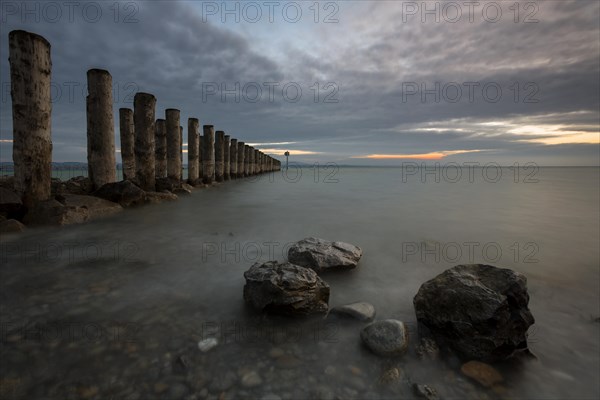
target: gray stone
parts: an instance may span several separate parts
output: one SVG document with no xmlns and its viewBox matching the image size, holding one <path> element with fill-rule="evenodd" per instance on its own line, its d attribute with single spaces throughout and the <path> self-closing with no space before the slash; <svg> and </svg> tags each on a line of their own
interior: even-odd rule
<svg viewBox="0 0 600 400">
<path fill-rule="evenodd" d="M 216 347 L 218 344 L 218 340 L 215 338 L 208 338 L 202 340 L 198 342 L 198 348 L 203 352 L 207 352 L 212 349 Z"/>
<path fill-rule="evenodd" d="M 67 206 L 54 199 L 49 200 L 37 203 L 24 217 L 24 222 L 28 225 L 56 225 L 60 226 L 85 222 L 89 220 L 89 210 L 84 207 L 75 207 Z"/>
<path fill-rule="evenodd" d="M 348 305 L 337 306 L 331 309 L 330 313 L 345 316 L 351 317 L 363 321 L 368 321 L 372 320 L 375 316 L 376 312 L 374 306 L 368 303 L 364 302 L 355 302 L 357 303 L 346 304 Z"/>
<path fill-rule="evenodd" d="M 256 308 L 267 311 L 291 315 L 303 315 L 315 313 L 323 313 L 327 311 L 330 291 L 329 287 L 313 270 L 289 263 L 279 263 L 275 261 L 270 261 L 262 264 L 257 263 L 244 273 L 246 281 L 244 288 L 244 300 Z"/>
<path fill-rule="evenodd" d="M 117 203 L 112 202 L 98 197 L 81 195 L 64 194 L 60 202 L 69 207 L 83 207 L 88 209 L 89 219 L 94 219 L 114 214 L 123 210 L 123 207 Z"/>
<path fill-rule="evenodd" d="M 404 323 L 398 320 L 388 319 L 389 320 L 377 321 L 368 325 L 361 331 L 360 336 L 364 344 L 368 348 L 374 353 L 383 356 L 395 356 L 403 354 L 408 349 L 408 331 Z"/>
<path fill-rule="evenodd" d="M 459 265 L 447 270 L 421 286 L 413 301 L 420 329 L 425 328 L 431 333 L 441 347 L 450 347 L 460 356 L 466 359 L 492 362 L 506 359 L 516 354 L 527 350 L 527 329 L 534 323 L 534 319 L 528 307 L 529 298 L 525 276 L 509 269 L 503 269 L 488 265 L 474 264 L 472 265 Z"/>
<path fill-rule="evenodd" d="M 422 398 L 428 400 L 437 400 L 438 398 L 437 391 L 434 389 L 426 385 L 422 385 L 415 383 L 413 385 L 413 391 L 415 395 L 419 398 Z"/>
<path fill-rule="evenodd" d="M 250 371 L 242 376 L 241 381 L 241 385 L 244 387 L 249 388 L 258 386 L 262 384 L 262 379 L 258 373 L 258 372 L 254 371 Z"/>
<path fill-rule="evenodd" d="M 123 207 L 129 207 L 143 204 L 145 201 L 146 195 L 144 191 L 129 180 L 125 180 L 119 182 L 109 183 L 101 187 L 100 189 L 93 193 L 93 195 L 119 204 Z"/>
<path fill-rule="evenodd" d="M 145 203 L 150 204 L 158 204 L 167 201 L 176 201 L 178 198 L 178 196 L 172 193 L 168 192 L 145 192 Z"/>
<path fill-rule="evenodd" d="M 189 392 L 189 388 L 184 384 L 182 383 L 176 382 L 172 384 L 169 387 L 167 394 L 167 398 L 170 400 L 178 400 L 184 398 L 185 395 Z"/>
<path fill-rule="evenodd" d="M 16 220 L 12 219 L 8 219 L 1 222 L 0 223 L 0 233 L 4 234 L 17 233 L 23 232 L 26 228 L 26 226 L 20 222 Z"/>
<path fill-rule="evenodd" d="M 343 242 L 331 242 L 321 239 L 312 237 L 308 237 L 298 242 L 291 246 L 288 252 L 288 258 L 289 262 L 305 267 L 309 267 L 318 272 L 325 270 L 348 269 L 352 269 L 356 267 L 362 255 L 362 251 L 359 247 Z"/>
</svg>

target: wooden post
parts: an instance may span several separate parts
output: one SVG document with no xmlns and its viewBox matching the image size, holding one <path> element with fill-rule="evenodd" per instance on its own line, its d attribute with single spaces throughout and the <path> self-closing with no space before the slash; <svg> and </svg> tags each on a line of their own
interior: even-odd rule
<svg viewBox="0 0 600 400">
<path fill-rule="evenodd" d="M 181 125 L 179 128 L 179 135 L 180 141 L 179 139 L 180 145 L 179 152 L 180 164 L 181 166 L 179 172 L 179 181 L 183 183 L 183 172 L 184 168 L 183 159 L 183 128 Z"/>
<path fill-rule="evenodd" d="M 166 123 L 165 119 L 157 119 L 155 123 L 155 174 L 156 178 L 167 178 L 167 142 Z"/>
<path fill-rule="evenodd" d="M 224 139 L 224 148 L 223 146 L 224 155 L 223 159 L 224 163 L 224 180 L 230 180 L 230 151 L 231 143 L 230 136 L 225 134 Z"/>
<path fill-rule="evenodd" d="M 135 167 L 134 138 L 134 131 L 133 110 L 126 108 L 119 108 L 119 115 L 120 140 L 123 178 L 125 180 L 131 180 L 135 179 Z"/>
<path fill-rule="evenodd" d="M 139 185 L 143 190 L 150 191 L 155 191 L 155 112 L 156 98 L 152 94 L 144 93 L 136 93 L 134 100 L 134 117 L 135 149 L 136 179 Z"/>
<path fill-rule="evenodd" d="M 250 175 L 250 153 L 251 153 L 249 145 L 245 145 L 244 148 L 244 176 L 247 177 Z"/>
<path fill-rule="evenodd" d="M 215 133 L 213 125 L 204 125 L 203 128 L 204 135 L 203 148 L 203 180 L 205 184 L 210 184 L 214 181 L 215 167 L 215 153 L 214 149 L 215 143 Z"/>
<path fill-rule="evenodd" d="M 167 109 L 165 113 L 166 117 L 167 143 L 167 175 L 169 179 L 176 182 L 180 182 L 181 170 L 181 142 L 180 121 L 180 111 L 176 109 Z"/>
<path fill-rule="evenodd" d="M 198 155 L 199 157 L 198 162 L 198 166 L 199 172 L 198 170 L 199 180 L 200 184 L 203 180 L 203 169 L 204 171 L 203 164 L 203 142 L 204 138 L 201 134 L 198 137 Z"/>
<path fill-rule="evenodd" d="M 189 118 L 188 121 L 188 182 L 193 185 L 196 185 L 198 182 L 199 176 L 198 165 L 199 159 L 198 150 L 199 152 L 198 139 L 199 123 L 198 119 L 194 118 Z"/>
<path fill-rule="evenodd" d="M 238 157 L 237 163 L 238 161 L 237 170 L 237 176 L 238 178 L 242 178 L 246 175 L 244 174 L 245 154 L 245 143 L 240 141 L 239 143 L 238 141 L 237 159 Z"/>
<path fill-rule="evenodd" d="M 13 136 L 14 188 L 21 197 L 24 205 L 31 209 L 36 203 L 49 199 L 51 195 L 51 171 L 52 153 L 51 130 L 51 70 L 50 43 L 44 38 L 36 34 L 20 30 L 9 32 L 9 56 L 11 87 L 13 127 Z"/>
<path fill-rule="evenodd" d="M 237 158 L 238 150 L 238 144 L 237 139 L 231 139 L 230 150 L 230 179 L 236 179 L 237 177 L 237 172 L 238 156 Z"/>
<path fill-rule="evenodd" d="M 215 148 L 215 180 L 218 182 L 222 182 L 224 179 L 224 131 L 216 131 Z"/>
<path fill-rule="evenodd" d="M 116 181 L 116 168 L 114 134 L 113 100 L 112 93 L 112 77 L 108 71 L 99 69 L 89 69 L 87 73 L 87 82 L 88 94 L 86 99 L 87 129 L 87 149 L 88 175 L 95 189 L 99 188 L 105 184 Z"/>
</svg>

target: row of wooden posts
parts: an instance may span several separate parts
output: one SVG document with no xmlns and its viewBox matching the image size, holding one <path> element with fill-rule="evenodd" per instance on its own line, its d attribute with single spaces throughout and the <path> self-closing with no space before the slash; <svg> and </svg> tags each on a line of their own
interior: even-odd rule
<svg viewBox="0 0 600 400">
<path fill-rule="evenodd" d="M 51 70 L 50 43 L 40 35 L 18 30 L 9 33 L 9 58 L 11 74 L 11 90 L 13 117 L 13 155 L 15 182 L 15 190 L 21 194 L 24 204 L 30 207 L 51 197 L 51 162 L 52 152 L 51 129 L 51 99 L 50 94 Z M 142 189 L 153 192 L 156 188 L 156 179 L 166 178 L 177 183 L 183 181 L 183 128 L 180 124 L 180 110 L 167 108 L 164 119 L 155 119 L 156 96 L 146 93 L 135 93 L 133 110 L 126 108 L 119 109 L 119 121 L 123 178 L 134 180 Z M 203 125 L 203 136 L 199 132 L 199 119 L 188 118 L 188 182 L 194 185 L 245 177 L 281 169 L 280 161 L 220 131 L 215 131 L 213 125 Z M 87 100 L 87 153 L 89 177 L 95 188 L 117 181 L 116 166 L 112 86 L 112 78 L 108 70 L 92 69 L 87 72 L 88 93 Z"/>
</svg>

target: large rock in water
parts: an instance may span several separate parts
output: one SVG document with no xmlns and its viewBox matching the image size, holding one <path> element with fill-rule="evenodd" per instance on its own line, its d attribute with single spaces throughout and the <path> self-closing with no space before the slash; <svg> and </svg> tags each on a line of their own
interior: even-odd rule
<svg viewBox="0 0 600 400">
<path fill-rule="evenodd" d="M 422 285 L 413 301 L 418 322 L 429 330 L 440 346 L 449 346 L 465 359 L 493 362 L 508 358 L 517 352 L 527 350 L 527 329 L 534 323 L 534 319 L 528 307 L 529 298 L 525 276 L 509 269 L 503 269 L 488 265 L 474 264 L 455 266 Z"/>
<path fill-rule="evenodd" d="M 331 242 L 318 238 L 310 237 L 302 240 L 291 246 L 288 252 L 288 261 L 294 264 L 310 268 L 318 272 L 326 270 L 345 269 L 352 269 L 356 267 L 362 255 L 362 251 L 359 247 L 343 242 Z"/>
<path fill-rule="evenodd" d="M 118 204 L 98 197 L 83 195 L 66 194 L 60 197 L 60 202 L 69 207 L 83 207 L 88 209 L 89 217 L 90 219 L 94 219 L 114 214 L 123 210 L 122 206 Z"/>
<path fill-rule="evenodd" d="M 144 204 L 146 197 L 145 192 L 139 187 L 129 180 L 125 180 L 119 182 L 107 183 L 97 190 L 93 195 L 119 204 L 123 207 L 129 207 Z"/>
<path fill-rule="evenodd" d="M 72 206 L 68 206 L 61 203 L 55 199 L 51 199 L 36 204 L 33 209 L 28 211 L 24 218 L 24 222 L 29 225 L 56 225 L 60 226 L 85 222 L 89 220 L 89 211 L 86 207 Z"/>
<path fill-rule="evenodd" d="M 328 309 L 328 304 L 330 288 L 313 270 L 289 263 L 279 263 L 275 261 L 270 261 L 263 264 L 257 263 L 244 273 L 246 284 L 244 288 L 244 300 L 256 308 L 271 312 L 292 315 L 305 315 L 315 313 L 325 313 Z"/>
</svg>

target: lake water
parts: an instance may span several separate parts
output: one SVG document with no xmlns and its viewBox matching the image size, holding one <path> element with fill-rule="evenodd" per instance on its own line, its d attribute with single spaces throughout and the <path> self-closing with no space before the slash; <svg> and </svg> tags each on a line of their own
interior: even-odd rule
<svg viewBox="0 0 600 400">
<path fill-rule="evenodd" d="M 600 172 L 598 168 L 463 169 L 460 179 L 455 168 L 436 171 L 393 168 L 327 168 L 320 166 L 235 181 L 200 190 L 176 202 L 138 208 L 99 221 L 58 229 L 31 229 L 21 236 L 2 239 L 2 341 L 1 346 L 2 398 L 74 398 L 129 399 L 274 398 L 413 398 L 410 382 L 434 386 L 442 398 L 475 398 L 590 399 L 599 397 L 600 353 L 600 270 Z M 506 379 L 501 388 L 484 390 L 461 375 L 456 360 L 421 361 L 414 352 L 418 343 L 412 299 L 423 282 L 460 263 L 484 263 L 513 269 L 527 275 L 531 309 L 536 321 L 530 332 L 530 349 L 539 359 L 497 366 Z M 322 276 L 331 286 L 330 306 L 356 301 L 368 301 L 376 307 L 378 319 L 398 318 L 410 326 L 411 349 L 398 360 L 385 360 L 369 353 L 360 344 L 359 333 L 363 324 L 323 318 L 293 319 L 262 315 L 246 307 L 242 299 L 243 274 L 255 261 L 285 260 L 286 246 L 309 235 L 360 245 L 364 254 L 357 270 Z M 403 371 L 398 383 L 379 384 L 380 376 L 392 366 Z M 198 341 L 215 336 L 220 343 L 205 354 L 198 349 Z M 260 379 L 242 380 L 254 371 Z"/>
</svg>

